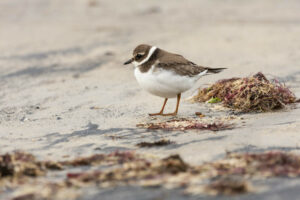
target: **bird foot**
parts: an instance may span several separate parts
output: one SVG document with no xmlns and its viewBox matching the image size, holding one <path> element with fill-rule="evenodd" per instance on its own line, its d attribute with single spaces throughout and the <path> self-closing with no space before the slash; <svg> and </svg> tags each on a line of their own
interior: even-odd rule
<svg viewBox="0 0 300 200">
<path fill-rule="evenodd" d="M 173 112 L 175 113 L 169 113 L 165 114 L 161 113 L 149 113 L 149 116 L 159 116 L 157 115 L 166 116 L 176 116 L 177 114 L 177 112 Z"/>
<path fill-rule="evenodd" d="M 149 116 L 153 116 L 162 115 L 164 114 L 161 112 L 157 113 L 149 113 Z"/>
<path fill-rule="evenodd" d="M 162 114 L 162 116 L 176 116 L 177 114 L 177 112 L 172 113 Z"/>
</svg>

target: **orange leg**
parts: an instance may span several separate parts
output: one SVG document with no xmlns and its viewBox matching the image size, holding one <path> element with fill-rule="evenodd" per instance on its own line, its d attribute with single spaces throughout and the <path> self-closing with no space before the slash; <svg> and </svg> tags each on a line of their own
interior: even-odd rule
<svg viewBox="0 0 300 200">
<path fill-rule="evenodd" d="M 164 103 L 160 112 L 158 113 L 152 113 L 148 115 L 150 116 L 163 115 L 163 112 L 166 104 L 168 100 L 168 98 L 165 98 Z"/>
<path fill-rule="evenodd" d="M 173 116 L 177 115 L 180 101 L 181 97 L 181 94 L 178 94 L 177 97 L 177 102 L 176 109 L 173 113 L 163 114 L 161 115 L 166 116 Z"/>
</svg>

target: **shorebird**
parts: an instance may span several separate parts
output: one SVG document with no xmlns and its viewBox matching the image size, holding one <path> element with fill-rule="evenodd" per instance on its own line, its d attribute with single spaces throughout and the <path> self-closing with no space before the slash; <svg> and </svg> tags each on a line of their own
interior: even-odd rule
<svg viewBox="0 0 300 200">
<path fill-rule="evenodd" d="M 227 68 L 212 68 L 200 66 L 186 59 L 181 55 L 176 54 L 168 52 L 159 48 L 155 46 L 151 46 L 146 44 L 141 44 L 136 47 L 133 52 L 133 57 L 124 63 L 124 65 L 132 63 L 135 67 L 134 74 L 139 85 L 144 89 L 154 95 L 159 96 L 165 98 L 163 105 L 160 111 L 161 112 L 149 114 L 151 116 L 159 115 L 168 116 L 172 116 L 177 115 L 181 96 L 181 92 L 182 93 L 192 88 L 195 83 L 199 80 L 199 78 L 207 74 L 216 74 Z M 171 113 L 164 114 L 163 112 L 166 104 L 169 98 L 174 98 L 177 97 L 177 102 L 175 111 Z"/>
</svg>

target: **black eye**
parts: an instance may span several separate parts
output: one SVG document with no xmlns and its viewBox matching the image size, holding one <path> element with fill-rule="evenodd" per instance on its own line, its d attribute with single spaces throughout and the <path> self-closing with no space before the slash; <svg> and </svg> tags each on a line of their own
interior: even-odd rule
<svg viewBox="0 0 300 200">
<path fill-rule="evenodd" d="M 141 54 L 137 54 L 136 57 L 136 59 L 138 59 L 142 58 L 142 55 Z"/>
</svg>

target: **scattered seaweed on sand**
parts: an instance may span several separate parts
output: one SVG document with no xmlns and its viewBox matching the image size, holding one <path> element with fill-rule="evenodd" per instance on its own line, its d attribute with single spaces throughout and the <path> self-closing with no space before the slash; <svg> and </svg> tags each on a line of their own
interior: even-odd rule
<svg viewBox="0 0 300 200">
<path fill-rule="evenodd" d="M 217 131 L 230 129 L 234 128 L 232 124 L 227 124 L 222 121 L 216 122 L 201 121 L 196 119 L 193 119 L 181 118 L 179 119 L 174 119 L 163 122 L 152 123 L 138 124 L 137 123 L 137 127 L 151 129 L 153 130 L 158 129 L 166 130 L 168 131 L 181 130 L 181 131 L 194 129 L 197 130 L 206 130 Z"/>
<path fill-rule="evenodd" d="M 264 177 L 279 177 L 277 176 L 286 177 L 295 177 L 300 176 L 300 156 L 295 154 L 283 152 L 277 151 L 279 152 L 252 153 L 236 154 L 228 154 L 227 159 L 234 163 L 238 163 L 238 167 L 234 168 L 234 167 L 230 168 L 232 169 L 228 174 L 250 175 Z"/>
<path fill-rule="evenodd" d="M 8 190 L 15 191 L 12 195 L 12 200 L 43 199 L 48 200 L 71 199 L 75 199 L 79 194 L 78 188 L 70 186 L 67 181 L 62 180 L 62 182 L 55 182 L 47 181 L 47 172 L 57 170 L 68 170 L 71 168 L 83 166 L 114 166 L 121 165 L 127 162 L 135 162 L 145 160 L 141 156 L 136 154 L 133 152 L 115 152 L 108 154 L 97 154 L 65 161 L 39 161 L 31 154 L 23 152 L 14 152 L 0 155 L 0 191 Z"/>
<path fill-rule="evenodd" d="M 117 151 L 109 154 L 95 154 L 90 156 L 84 157 L 76 158 L 72 160 L 60 162 L 59 163 L 65 166 L 71 166 L 75 167 L 78 166 L 95 165 L 99 166 L 100 165 L 105 165 L 122 164 L 127 162 L 131 162 L 143 159 L 133 152 L 119 152 Z"/>
<path fill-rule="evenodd" d="M 0 179 L 8 177 L 9 178 L 17 178 L 25 176 L 34 177 L 44 175 L 46 170 L 46 165 L 42 165 L 41 163 L 36 161 L 34 156 L 30 154 L 22 152 L 16 152 L 12 154 L 6 154 L 0 155 Z"/>
<path fill-rule="evenodd" d="M 151 147 L 160 146 L 164 146 L 176 143 L 174 142 L 169 140 L 163 139 L 160 140 L 152 142 L 141 142 L 137 144 L 136 145 L 136 146 L 144 148 L 142 147 Z"/>
<path fill-rule="evenodd" d="M 22 186 L 19 190 L 16 191 L 16 194 L 13 194 L 11 200 L 66 200 L 66 199 L 70 200 L 77 199 L 80 194 L 80 193 L 77 188 L 73 188 L 69 187 L 64 183 L 53 183 L 47 182 L 49 183 L 33 183 Z"/>
<path fill-rule="evenodd" d="M 92 172 L 68 173 L 67 180 L 70 185 L 79 186 L 83 184 L 95 183 L 102 187 L 111 187 L 119 185 L 140 185 L 146 187 L 150 187 L 154 186 L 158 187 L 175 188 L 183 188 L 187 194 L 197 194 L 205 192 L 211 195 L 233 195 L 240 194 L 252 191 L 250 181 L 252 177 L 258 178 L 279 177 L 291 177 L 300 176 L 300 156 L 298 155 L 282 152 L 266 152 L 262 153 L 251 153 L 229 154 L 223 159 L 212 162 L 205 163 L 197 166 L 192 166 L 185 163 L 177 154 L 166 158 L 152 161 L 146 160 L 136 162 L 126 163 L 118 168 L 111 169 L 104 171 L 97 170 Z"/>
<path fill-rule="evenodd" d="M 137 184 L 140 182 L 144 182 L 145 185 L 148 179 L 151 183 L 154 179 L 158 182 L 154 182 L 160 186 L 162 186 L 163 180 L 162 178 L 167 176 L 181 174 L 179 173 L 187 172 L 191 167 L 183 161 L 179 155 L 173 155 L 166 158 L 158 160 L 152 161 L 142 160 L 135 162 L 127 163 L 123 165 L 119 168 L 114 169 L 105 171 L 83 172 L 77 173 L 68 173 L 67 176 L 69 184 L 80 185 L 83 183 L 87 183 L 91 182 L 93 183 L 97 183 L 104 187 L 120 185 L 125 184 Z"/>
<path fill-rule="evenodd" d="M 213 195 L 222 195 L 220 194 L 227 195 L 235 195 L 247 193 L 251 191 L 251 187 L 249 182 L 246 181 L 246 180 L 239 177 L 222 177 L 222 178 L 212 181 L 206 186 L 205 185 L 205 190 L 208 194 Z"/>
<path fill-rule="evenodd" d="M 17 151 L 17 152 L 0 155 L 0 179 L 5 177 L 20 178 L 26 176 L 30 177 L 34 177 L 41 176 L 46 174 L 47 170 L 62 170 L 66 167 L 72 167 L 92 165 L 98 165 L 96 166 L 105 165 L 112 165 L 121 164 L 138 160 L 143 159 L 137 155 L 133 152 L 118 152 L 118 151 L 108 154 L 95 154 L 90 156 L 77 158 L 67 161 L 37 161 L 33 155 L 28 153 Z"/>
<path fill-rule="evenodd" d="M 193 102 L 206 102 L 212 99 L 216 98 L 222 101 L 224 106 L 230 108 L 242 111 L 243 112 L 265 112 L 283 108 L 285 105 L 297 102 L 294 94 L 283 84 L 276 80 L 268 80 L 265 75 L 260 72 L 251 77 L 239 78 L 234 78 L 221 80 L 212 85 L 208 87 L 203 89 L 199 89 L 198 93 L 190 100 Z"/>
<path fill-rule="evenodd" d="M 22 188 L 31 188 L 32 189 L 23 191 L 20 196 L 16 196 L 16 199 L 24 199 L 31 197 L 43 197 L 43 199 L 54 199 L 52 193 L 65 195 L 68 191 L 75 190 L 78 192 L 80 188 L 92 184 L 101 187 L 111 187 L 129 185 L 134 185 L 146 187 L 152 187 L 179 188 L 184 190 L 188 194 L 201 194 L 205 193 L 211 195 L 236 195 L 246 193 L 252 191 L 251 182 L 252 178 L 259 179 L 273 177 L 300 177 L 300 155 L 278 151 L 279 152 L 245 153 L 228 153 L 225 158 L 195 166 L 190 165 L 183 161 L 179 155 L 172 155 L 163 159 L 148 157 L 144 155 L 127 152 L 123 153 L 116 152 L 111 154 L 100 154 L 62 162 L 58 162 L 61 166 L 75 167 L 85 165 L 103 166 L 111 163 L 110 167 L 91 168 L 91 169 L 79 172 L 67 172 L 66 178 L 62 182 L 54 183 L 43 181 L 34 185 L 26 180 L 21 181 Z M 13 162 L 31 162 L 37 165 L 43 166 L 44 173 L 54 168 L 47 168 L 43 161 L 36 161 L 32 154 L 21 153 L 11 155 Z M 2 168 L 7 162 L 6 157 L 11 154 L 0 155 L 1 158 L 0 163 Z M 36 187 L 42 187 L 51 192 L 44 192 Z M 1 171 L 0 181 L 4 173 Z M 29 173 L 32 178 L 36 178 Z M 22 167 L 19 169 L 26 169 Z"/>
</svg>

